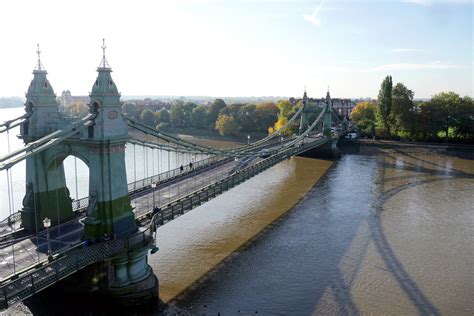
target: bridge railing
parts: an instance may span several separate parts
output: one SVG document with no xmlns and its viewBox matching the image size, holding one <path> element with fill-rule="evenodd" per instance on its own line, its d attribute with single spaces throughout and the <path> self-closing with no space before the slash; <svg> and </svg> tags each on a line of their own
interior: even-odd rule
<svg viewBox="0 0 474 316">
<path fill-rule="evenodd" d="M 161 182 L 168 179 L 177 177 L 177 176 L 185 174 L 213 163 L 218 161 L 223 158 L 216 156 L 212 156 L 195 162 L 193 162 L 192 168 L 188 163 L 183 166 L 183 170 L 181 171 L 180 167 L 149 177 L 133 182 L 128 184 L 128 188 L 129 192 L 133 192 L 135 190 L 139 190 L 152 184 Z"/>
<path fill-rule="evenodd" d="M 180 167 L 155 175 L 139 180 L 129 183 L 128 184 L 128 192 L 132 195 L 137 192 L 147 188 L 151 187 L 152 184 L 160 184 L 172 179 L 176 178 L 178 176 L 186 174 L 196 170 L 198 170 L 213 164 L 217 162 L 222 159 L 221 157 L 213 156 L 194 162 L 192 169 L 189 164 L 183 165 L 183 171 L 181 171 Z M 89 197 L 85 197 L 77 200 L 73 200 L 73 210 L 78 211 L 87 208 L 89 201 Z"/>
<path fill-rule="evenodd" d="M 179 167 L 150 177 L 132 182 L 128 184 L 128 190 L 131 195 L 138 192 L 151 187 L 152 184 L 161 184 L 178 177 L 200 169 L 205 168 L 218 162 L 224 158 L 221 157 L 213 156 L 194 162 L 192 169 L 188 164 L 183 165 L 183 169 L 182 173 Z M 0 234 L 6 232 L 11 226 L 15 224 L 19 227 L 21 223 L 21 213 L 17 211 L 6 218 L 0 221 Z M 72 209 L 76 212 L 85 211 L 89 203 L 89 197 L 85 197 L 77 200 L 72 200 Z"/>
<path fill-rule="evenodd" d="M 0 285 L 0 309 L 5 309 L 14 304 L 27 298 L 62 279 L 87 266 L 96 262 L 102 261 L 121 253 L 144 247 L 149 247 L 153 240 L 153 235 L 150 227 L 145 230 L 138 232 L 129 236 L 86 246 L 82 244 L 77 245 L 61 253 L 55 254 L 50 261 L 46 260 L 36 265 L 30 269 L 22 272 L 7 280 L 2 281 Z"/>
<path fill-rule="evenodd" d="M 320 145 L 328 141 L 328 139 L 319 139 L 312 142 L 288 148 L 281 152 L 271 156 L 255 164 L 242 169 L 227 177 L 173 201 L 165 205 L 157 212 L 150 212 L 137 217 L 137 221 L 144 226 L 148 224 L 152 227 L 156 227 L 161 226 L 179 216 L 237 185 L 291 156 L 296 155 L 310 149 Z"/>
</svg>

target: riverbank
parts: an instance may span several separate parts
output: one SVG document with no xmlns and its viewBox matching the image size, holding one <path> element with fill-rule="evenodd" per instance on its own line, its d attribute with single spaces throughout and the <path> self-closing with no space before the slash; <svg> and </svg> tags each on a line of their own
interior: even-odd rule
<svg viewBox="0 0 474 316">
<path fill-rule="evenodd" d="M 361 154 L 367 155 L 383 153 L 388 154 L 399 152 L 420 154 L 424 154 L 447 155 L 461 157 L 464 159 L 474 159 L 474 145 L 458 144 L 447 144 L 431 143 L 415 142 L 393 141 L 379 140 L 363 139 L 359 139 L 354 142 L 359 146 L 357 151 Z"/>
<path fill-rule="evenodd" d="M 453 149 L 470 150 L 474 151 L 474 145 L 464 144 L 440 143 L 418 142 L 397 141 L 389 140 L 383 140 L 361 139 L 356 140 L 361 144 L 369 146 L 375 146 L 389 148 L 393 147 L 410 148 L 414 147 L 417 148 L 442 149 Z"/>
</svg>

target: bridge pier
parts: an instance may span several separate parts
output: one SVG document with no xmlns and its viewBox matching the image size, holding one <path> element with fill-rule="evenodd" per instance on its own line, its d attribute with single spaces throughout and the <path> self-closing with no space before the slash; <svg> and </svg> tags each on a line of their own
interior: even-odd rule
<svg viewBox="0 0 474 316">
<path fill-rule="evenodd" d="M 109 303 L 117 304 L 117 306 L 129 307 L 133 306 L 144 305 L 148 303 L 159 302 L 159 284 L 158 279 L 149 265 L 148 266 L 147 257 L 149 247 L 122 254 L 111 259 L 90 265 L 79 271 L 67 279 L 62 284 L 58 284 L 60 289 L 66 293 L 68 297 L 90 297 L 92 301 L 100 301 L 104 300 Z"/>
<path fill-rule="evenodd" d="M 338 140 L 336 139 L 332 139 L 334 140 L 329 141 L 323 145 L 314 148 L 304 152 L 298 155 L 298 156 L 310 158 L 311 158 L 334 159 L 339 158 L 341 154 L 341 153 L 337 145 Z"/>
<path fill-rule="evenodd" d="M 159 285 L 158 280 L 152 269 L 148 264 L 147 259 L 148 248 L 144 248 L 113 259 L 109 262 L 108 286 L 100 291 L 105 295 L 110 297 L 126 306 L 135 305 L 158 298 L 158 289 Z"/>
</svg>

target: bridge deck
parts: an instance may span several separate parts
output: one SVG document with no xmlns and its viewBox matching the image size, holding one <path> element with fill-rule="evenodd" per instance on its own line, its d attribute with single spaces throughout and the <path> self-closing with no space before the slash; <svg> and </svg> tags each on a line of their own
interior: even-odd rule
<svg viewBox="0 0 474 316">
<path fill-rule="evenodd" d="M 210 166 L 208 170 L 203 171 L 199 170 L 195 172 L 181 176 L 170 182 L 165 183 L 155 188 L 151 188 L 134 195 L 137 197 L 132 198 L 132 206 L 137 217 L 152 211 L 154 206 L 160 207 L 173 201 L 183 197 L 192 192 L 216 182 L 228 176 L 229 172 L 236 166 L 237 161 L 231 160 L 221 165 L 216 165 Z M 47 243 L 46 232 L 43 231 L 36 236 L 28 238 L 19 238 L 15 240 L 11 240 L 0 246 L 0 280 L 5 278 L 21 270 L 31 266 L 47 258 L 48 243 Z M 84 228 L 82 222 L 84 216 L 50 229 L 50 244 L 53 253 L 66 249 L 81 242 Z M 255 163 L 261 160 L 261 158 L 256 158 L 251 163 Z"/>
</svg>

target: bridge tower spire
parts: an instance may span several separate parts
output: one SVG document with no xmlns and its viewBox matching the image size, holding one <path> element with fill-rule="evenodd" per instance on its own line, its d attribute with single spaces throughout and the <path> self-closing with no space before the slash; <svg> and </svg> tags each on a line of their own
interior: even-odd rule
<svg viewBox="0 0 474 316">
<path fill-rule="evenodd" d="M 301 113 L 300 119 L 299 134 L 303 133 L 307 128 L 309 126 L 308 123 L 308 99 L 306 89 L 306 85 L 305 87 L 302 101 L 302 105 L 303 109 Z"/>
<path fill-rule="evenodd" d="M 326 96 L 325 107 L 325 111 L 323 121 L 323 130 L 324 136 L 328 137 L 331 136 L 332 113 L 332 102 L 329 90 L 329 86 L 328 85 L 328 90 Z"/>
</svg>

